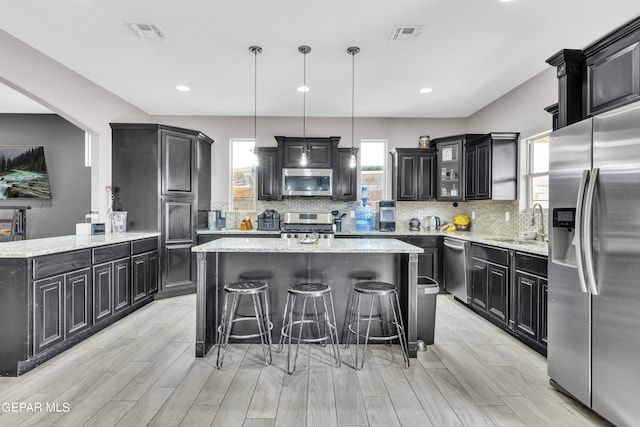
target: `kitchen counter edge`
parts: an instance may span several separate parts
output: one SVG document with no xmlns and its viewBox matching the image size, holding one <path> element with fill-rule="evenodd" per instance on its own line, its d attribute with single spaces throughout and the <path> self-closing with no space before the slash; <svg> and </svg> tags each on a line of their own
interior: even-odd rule
<svg viewBox="0 0 640 427">
<path fill-rule="evenodd" d="M 124 233 L 108 233 L 100 235 L 71 235 L 9 242 L 0 243 L 0 258 L 27 258 L 96 247 L 156 237 L 160 236 L 160 233 L 154 232 L 126 232 Z"/>
</svg>

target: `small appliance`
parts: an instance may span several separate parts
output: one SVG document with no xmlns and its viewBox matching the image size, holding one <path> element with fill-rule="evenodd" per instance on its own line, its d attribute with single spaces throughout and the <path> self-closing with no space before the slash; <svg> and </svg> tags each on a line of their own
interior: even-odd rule
<svg viewBox="0 0 640 427">
<path fill-rule="evenodd" d="M 282 196 L 323 196 L 332 197 L 332 169 L 295 168 L 284 168 L 282 171 Z"/>
<path fill-rule="evenodd" d="M 379 204 L 378 219 L 378 227 L 379 231 L 395 231 L 396 227 L 396 200 L 380 200 Z"/>
<path fill-rule="evenodd" d="M 409 222 L 409 231 L 420 231 L 421 222 L 420 221 L 418 218 L 412 218 Z"/>
<path fill-rule="evenodd" d="M 316 233 L 319 239 L 334 239 L 333 224 L 333 216 L 331 212 L 323 213 L 306 212 L 290 213 L 283 213 L 283 228 L 281 234 L 281 238 L 294 238 L 300 240 L 315 237 Z"/>
<path fill-rule="evenodd" d="M 258 230 L 273 231 L 280 230 L 280 214 L 276 210 L 268 209 L 258 215 Z"/>
</svg>

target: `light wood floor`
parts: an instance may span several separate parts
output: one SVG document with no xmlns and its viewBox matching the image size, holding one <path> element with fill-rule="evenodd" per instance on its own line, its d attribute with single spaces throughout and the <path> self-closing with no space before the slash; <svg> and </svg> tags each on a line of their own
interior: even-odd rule
<svg viewBox="0 0 640 427">
<path fill-rule="evenodd" d="M 195 316 L 195 295 L 156 301 L 21 377 L 0 379 L 0 426 L 26 425 L 95 426 L 271 426 L 516 426 L 588 426 L 605 424 L 575 402 L 555 391 L 548 384 L 545 359 L 446 296 L 438 296 L 435 344 L 412 361 L 409 369 L 403 368 L 398 346 L 377 345 L 368 356 L 364 371 L 355 372 L 350 354 L 342 349 L 343 367 L 332 367 L 328 351 L 318 346 L 305 346 L 296 374 L 290 376 L 284 373 L 285 354 L 274 353 L 274 364 L 268 368 L 262 364 L 262 353 L 259 345 L 231 345 L 222 370 L 215 369 L 214 350 L 201 360 L 194 357 Z M 18 412 L 7 405 L 32 404 Z M 46 411 L 46 403 L 57 405 L 57 412 Z"/>
</svg>

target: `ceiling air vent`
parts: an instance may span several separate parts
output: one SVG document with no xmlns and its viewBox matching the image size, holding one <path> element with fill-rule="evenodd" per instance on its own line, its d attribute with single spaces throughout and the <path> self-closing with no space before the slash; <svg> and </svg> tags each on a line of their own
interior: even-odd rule
<svg viewBox="0 0 640 427">
<path fill-rule="evenodd" d="M 125 22 L 137 36 L 141 38 L 147 38 L 151 39 L 156 38 L 162 38 L 166 39 L 167 35 L 157 23 L 151 22 Z"/>
<path fill-rule="evenodd" d="M 390 41 L 410 41 L 418 39 L 424 27 L 423 25 L 410 25 L 405 25 L 403 26 L 395 26 L 390 37 Z"/>
</svg>

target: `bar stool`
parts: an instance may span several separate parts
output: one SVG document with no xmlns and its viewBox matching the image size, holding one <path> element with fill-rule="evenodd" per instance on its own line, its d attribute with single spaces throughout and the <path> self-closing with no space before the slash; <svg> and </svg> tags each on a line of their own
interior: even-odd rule
<svg viewBox="0 0 640 427">
<path fill-rule="evenodd" d="M 297 363 L 300 343 L 321 343 L 324 347 L 331 339 L 332 351 L 336 366 L 340 368 L 340 358 L 333 300 L 330 286 L 320 282 L 305 282 L 291 285 L 288 289 L 287 299 L 285 305 L 283 317 L 283 324 L 280 335 L 278 351 L 282 351 L 285 340 L 288 340 L 287 367 L 287 373 L 294 374 Z M 294 312 L 296 308 L 296 302 L 298 298 L 302 298 L 302 305 L 299 320 L 294 320 Z M 313 304 L 314 318 L 306 318 L 307 302 L 311 297 Z M 309 335 L 303 335 L 304 325 L 314 326 L 317 331 L 317 337 L 312 336 L 309 329 Z M 320 320 L 318 309 L 318 298 L 322 301 L 324 320 Z M 292 339 L 296 344 L 295 355 L 292 367 L 291 356 Z M 294 332 L 294 326 L 298 327 L 297 333 Z"/>
<path fill-rule="evenodd" d="M 253 280 L 246 280 L 229 283 L 224 286 L 224 302 L 221 323 L 218 329 L 218 348 L 216 365 L 218 369 L 222 368 L 224 358 L 229 342 L 229 338 L 238 339 L 248 339 L 258 337 L 260 338 L 266 365 L 270 365 L 272 361 L 271 346 L 272 342 L 271 337 L 271 332 L 273 325 L 269 317 L 268 286 L 266 282 Z M 258 328 L 258 333 L 243 335 L 237 335 L 231 334 L 234 323 L 248 321 L 256 321 Z M 251 295 L 255 314 L 254 316 L 239 316 L 237 313 L 240 297 Z M 231 299 L 231 308 L 228 307 L 230 297 Z"/>
<path fill-rule="evenodd" d="M 384 341 L 389 343 L 393 340 L 399 339 L 406 368 L 409 368 L 409 358 L 402 316 L 397 293 L 394 285 L 389 283 L 377 281 L 364 281 L 356 283 L 353 290 L 351 306 L 348 317 L 348 331 L 346 343 L 346 348 L 349 347 L 352 335 L 356 336 L 355 368 L 359 371 L 363 368 L 368 341 Z M 361 300 L 363 295 L 371 297 L 368 317 L 361 317 Z M 371 323 L 374 319 L 381 324 L 382 336 L 370 336 Z M 389 310 L 385 319 L 382 301 L 383 296 L 388 299 Z M 364 348 L 361 359 L 359 357 L 360 337 L 364 337 Z M 361 322 L 367 322 L 366 334 L 362 335 L 360 331 Z M 387 326 L 395 327 L 395 335 L 387 330 Z M 377 302 L 378 313 L 374 314 L 373 306 Z"/>
</svg>

